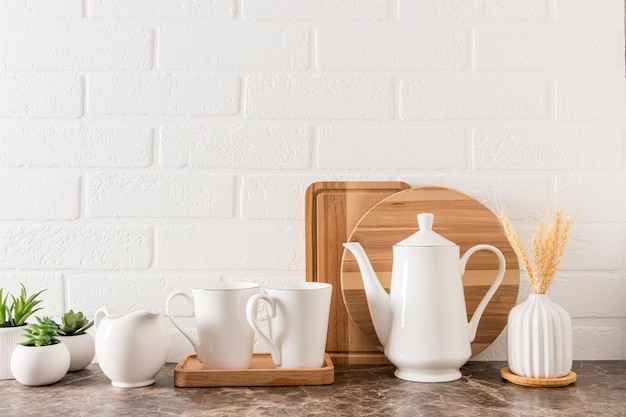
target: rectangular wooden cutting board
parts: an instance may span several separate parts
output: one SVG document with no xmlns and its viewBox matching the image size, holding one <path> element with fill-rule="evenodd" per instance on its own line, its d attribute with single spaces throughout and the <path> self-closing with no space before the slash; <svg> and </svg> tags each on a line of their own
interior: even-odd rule
<svg viewBox="0 0 626 417">
<path fill-rule="evenodd" d="M 348 241 L 349 235 L 365 213 L 383 199 L 397 192 L 410 188 L 409 184 L 397 181 L 375 182 L 352 181 L 354 182 L 315 182 L 308 187 L 305 198 L 306 243 L 306 280 L 316 282 L 326 282 L 333 285 L 333 291 L 326 350 L 335 364 L 378 364 L 389 363 L 384 356 L 361 332 L 351 319 L 345 306 L 341 289 L 341 261 L 344 248 L 342 244 Z"/>
</svg>

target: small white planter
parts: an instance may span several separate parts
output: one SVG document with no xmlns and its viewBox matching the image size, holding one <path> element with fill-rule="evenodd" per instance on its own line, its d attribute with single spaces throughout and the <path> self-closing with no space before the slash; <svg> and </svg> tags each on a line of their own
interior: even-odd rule
<svg viewBox="0 0 626 417">
<path fill-rule="evenodd" d="M 70 364 L 70 352 L 64 343 L 59 343 L 54 345 L 38 347 L 17 345 L 11 358 L 11 370 L 16 380 L 22 384 L 32 386 L 49 385 L 59 381 L 67 374 Z"/>
<path fill-rule="evenodd" d="M 573 354 L 571 318 L 565 309 L 551 301 L 547 294 L 531 294 L 527 300 L 517 305 L 510 312 L 508 318 L 508 364 L 511 371 L 517 375 L 529 378 L 560 378 L 568 375 L 572 368 Z"/>
<path fill-rule="evenodd" d="M 62 343 L 66 345 L 69 351 L 71 360 L 69 370 L 69 372 L 73 372 L 82 370 L 88 366 L 92 361 L 95 355 L 95 345 L 93 337 L 88 332 L 80 335 L 66 336 L 59 336 L 58 338 Z"/>
<path fill-rule="evenodd" d="M 17 345 L 25 339 L 22 334 L 26 326 L 11 327 L 0 327 L 0 380 L 10 379 L 14 379 L 12 372 L 11 374 L 10 363 L 12 354 Z"/>
</svg>

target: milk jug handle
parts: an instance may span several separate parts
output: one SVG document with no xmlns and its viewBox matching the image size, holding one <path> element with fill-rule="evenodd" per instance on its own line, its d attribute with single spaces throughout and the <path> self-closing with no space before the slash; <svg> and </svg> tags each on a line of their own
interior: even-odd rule
<svg viewBox="0 0 626 417">
<path fill-rule="evenodd" d="M 176 291 L 169 295 L 166 301 L 166 313 L 168 317 L 172 323 L 189 341 L 192 345 L 199 359 L 202 363 L 203 358 L 201 358 L 201 351 L 197 342 L 192 338 L 190 334 L 185 331 L 177 322 L 170 308 L 170 302 L 176 297 L 180 296 L 184 298 L 188 301 L 192 308 L 193 311 L 194 305 L 192 296 L 188 293 L 183 291 Z M 192 314 L 195 316 L 195 309 Z"/>
<path fill-rule="evenodd" d="M 468 334 L 470 343 L 474 341 L 480 319 L 487 305 L 501 284 L 503 280 L 506 269 L 506 261 L 501 251 L 492 245 L 481 244 L 474 246 L 467 250 L 461 259 L 461 275 L 463 275 L 470 256 L 478 251 L 485 250 L 493 252 L 498 257 L 499 263 L 498 273 L 494 281 L 474 312 L 469 324 L 469 330 Z"/>
<path fill-rule="evenodd" d="M 109 315 L 107 307 L 106 306 L 100 308 L 95 312 L 94 316 L 94 320 L 95 328 L 97 329 L 102 319 L 108 317 Z"/>
</svg>

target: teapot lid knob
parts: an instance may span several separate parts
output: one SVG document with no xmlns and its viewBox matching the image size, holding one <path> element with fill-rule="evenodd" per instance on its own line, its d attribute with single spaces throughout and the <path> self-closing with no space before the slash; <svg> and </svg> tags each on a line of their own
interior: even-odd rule
<svg viewBox="0 0 626 417">
<path fill-rule="evenodd" d="M 419 231 L 401 241 L 396 244 L 398 246 L 426 247 L 449 246 L 456 246 L 455 244 L 437 233 L 432 229 L 434 221 L 434 214 L 430 213 L 421 213 L 417 215 L 417 220 L 419 228 Z"/>
<path fill-rule="evenodd" d="M 434 215 L 431 213 L 422 213 L 417 215 L 418 227 L 419 225 L 419 230 L 423 231 L 428 230 L 432 230 L 433 223 L 434 219 Z"/>
</svg>

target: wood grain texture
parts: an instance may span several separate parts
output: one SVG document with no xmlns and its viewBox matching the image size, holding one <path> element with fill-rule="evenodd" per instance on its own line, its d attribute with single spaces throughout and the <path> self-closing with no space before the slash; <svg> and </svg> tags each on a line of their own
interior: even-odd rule
<svg viewBox="0 0 626 417">
<path fill-rule="evenodd" d="M 575 382 L 577 378 L 577 374 L 571 370 L 566 376 L 558 378 L 532 378 L 524 377 L 514 374 L 507 366 L 501 370 L 501 377 L 508 381 L 519 385 L 531 387 L 561 387 L 566 386 Z"/>
<path fill-rule="evenodd" d="M 196 355 L 186 355 L 179 361 L 174 370 L 174 384 L 178 387 L 216 387 L 239 386 L 281 386 L 304 385 L 326 385 L 334 383 L 334 367 L 331 358 L 326 353 L 324 365 L 320 368 L 285 369 L 275 368 L 270 354 L 255 354 L 252 359 L 251 367 L 247 369 L 226 369 L 222 370 L 208 369 L 203 369 Z"/>
<path fill-rule="evenodd" d="M 424 187 L 407 190 L 394 194 L 380 202 L 365 214 L 355 227 L 349 239 L 360 243 L 367 254 L 383 286 L 389 291 L 391 278 L 393 245 L 418 231 L 417 213 L 434 213 L 433 230 L 460 246 L 461 255 L 471 247 L 478 244 L 491 244 L 501 250 L 507 262 L 507 269 L 502 283 L 485 310 L 479 325 L 476 338 L 472 345 L 472 356 L 487 348 L 505 328 L 510 309 L 516 304 L 519 287 L 519 266 L 517 258 L 499 224 L 497 216 L 479 202 L 469 196 L 451 189 L 436 187 Z M 362 332 L 379 350 L 383 349 L 375 333 L 368 308 L 360 271 L 352 254 L 346 250 L 342 261 L 341 272 L 342 290 L 346 307 L 350 316 Z M 498 258 L 491 252 L 479 251 L 470 257 L 463 280 L 468 321 L 498 273 Z"/>
<path fill-rule="evenodd" d="M 410 188 L 408 184 L 401 182 L 358 182 L 317 182 L 310 185 L 307 190 L 305 200 L 306 246 L 306 281 L 326 282 L 333 285 L 333 290 L 326 351 L 330 354 L 333 361 L 338 364 L 374 364 L 389 363 L 384 356 L 361 332 L 349 316 L 344 303 L 340 277 L 343 248 L 342 243 L 346 242 L 355 225 L 368 210 L 383 199 L 397 192 Z"/>
</svg>

